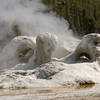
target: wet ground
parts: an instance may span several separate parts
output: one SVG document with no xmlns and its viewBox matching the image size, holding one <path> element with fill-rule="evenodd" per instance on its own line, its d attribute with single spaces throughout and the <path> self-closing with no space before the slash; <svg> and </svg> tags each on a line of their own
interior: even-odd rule
<svg viewBox="0 0 100 100">
<path fill-rule="evenodd" d="M 1 89 L 0 92 L 0 100 L 100 100 L 100 86 L 98 83 L 97 85 L 93 84 L 89 84 L 87 85 L 71 86 L 63 87 L 47 88 L 39 88 L 23 89 Z"/>
</svg>

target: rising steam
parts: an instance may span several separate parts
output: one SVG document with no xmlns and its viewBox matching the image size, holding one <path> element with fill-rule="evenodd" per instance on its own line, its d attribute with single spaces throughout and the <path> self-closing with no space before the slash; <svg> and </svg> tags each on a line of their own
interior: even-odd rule
<svg viewBox="0 0 100 100">
<path fill-rule="evenodd" d="M 63 45 L 69 50 L 73 50 L 73 48 L 78 44 L 77 39 L 73 38 L 72 33 L 72 31 L 67 28 L 69 28 L 69 24 L 62 18 L 57 17 L 54 13 L 45 13 L 45 10 L 48 8 L 43 4 L 42 4 L 41 0 L 0 0 L 0 50 L 3 51 L 3 48 L 8 45 L 9 42 L 15 37 L 19 35 L 32 36 L 36 36 L 40 33 L 50 32 L 58 36 L 59 40 L 59 45 Z M 3 60 L 6 64 L 5 59 L 3 59 Z M 10 52 L 8 51 L 7 51 L 8 53 Z M 1 57 L 0 61 L 2 59 Z M 4 67 L 2 66 L 0 66 L 0 67 Z M 1 55 L 3 56 L 2 53 Z"/>
</svg>

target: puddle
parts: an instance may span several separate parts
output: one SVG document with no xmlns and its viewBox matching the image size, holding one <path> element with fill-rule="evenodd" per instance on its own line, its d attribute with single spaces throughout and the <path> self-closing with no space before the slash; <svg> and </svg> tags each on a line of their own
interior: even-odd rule
<svg viewBox="0 0 100 100">
<path fill-rule="evenodd" d="M 91 83 L 93 84 L 82 84 L 77 86 L 76 89 L 79 90 L 83 89 L 87 89 L 91 88 L 95 86 L 95 84 Z"/>
</svg>

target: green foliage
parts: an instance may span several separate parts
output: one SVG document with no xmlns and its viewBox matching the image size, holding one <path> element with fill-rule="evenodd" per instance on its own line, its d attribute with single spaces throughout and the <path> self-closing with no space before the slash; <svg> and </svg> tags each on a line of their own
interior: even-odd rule
<svg viewBox="0 0 100 100">
<path fill-rule="evenodd" d="M 83 35 L 90 32 L 100 32 L 100 0 L 43 0 L 43 1 L 47 6 L 48 4 L 48 7 L 61 16 L 68 20 L 69 24 L 70 24 L 70 28 L 71 28 L 76 32 L 80 33 L 80 35 Z"/>
</svg>

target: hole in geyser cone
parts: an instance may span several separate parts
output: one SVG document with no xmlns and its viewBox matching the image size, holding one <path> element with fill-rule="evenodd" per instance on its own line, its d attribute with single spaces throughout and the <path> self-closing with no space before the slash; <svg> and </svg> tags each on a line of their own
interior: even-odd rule
<svg viewBox="0 0 100 100">
<path fill-rule="evenodd" d="M 78 60 L 83 62 L 87 62 L 91 60 L 90 56 L 88 55 L 90 54 L 85 53 L 81 53 L 79 56 Z"/>
<path fill-rule="evenodd" d="M 28 62 L 29 58 L 34 54 L 34 50 L 33 50 L 25 45 L 25 44 L 21 45 L 20 45 L 17 50 L 17 56 L 20 63 Z M 29 54 L 28 54 L 31 50 L 32 52 Z"/>
</svg>

